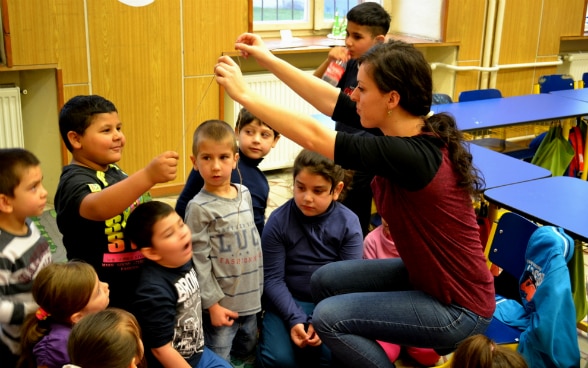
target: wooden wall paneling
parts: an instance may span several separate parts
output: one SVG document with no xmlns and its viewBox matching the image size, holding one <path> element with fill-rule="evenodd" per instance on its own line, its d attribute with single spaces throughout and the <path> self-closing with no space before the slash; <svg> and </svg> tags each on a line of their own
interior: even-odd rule
<svg viewBox="0 0 588 368">
<path fill-rule="evenodd" d="M 10 31 L 13 65 L 56 64 L 57 60 L 56 46 L 58 37 L 55 13 L 55 0 L 8 0 L 8 14 L 10 21 Z"/>
<path fill-rule="evenodd" d="M 90 88 L 88 84 L 81 84 L 77 85 L 64 85 L 64 102 L 66 102 L 73 97 L 79 95 L 86 95 L 90 94 Z"/>
<path fill-rule="evenodd" d="M 576 35 L 581 36 L 587 35 L 586 34 L 586 30 L 585 17 L 588 16 L 588 0 L 584 0 L 584 5 L 582 10 L 582 14 L 585 16 L 582 18 L 582 22 L 580 26 L 579 24 L 579 29 Z"/>
<path fill-rule="evenodd" d="M 585 0 L 567 0 L 564 7 L 560 0 L 543 0 L 543 8 L 539 42 L 538 55 L 555 55 L 559 53 L 560 45 L 562 36 L 579 36 L 578 29 L 579 24 L 584 24 Z M 555 19 L 560 20 L 556 22 Z"/>
<path fill-rule="evenodd" d="M 466 61 L 471 60 L 481 62 L 484 36 L 485 14 L 486 1 L 452 0 L 447 0 L 447 21 L 445 42 L 460 42 L 458 57 L 458 61 Z"/>
<path fill-rule="evenodd" d="M 10 31 L 10 26 L 9 21 L 10 19 L 8 11 L 8 0 L 1 0 L 1 4 L 2 30 L 2 35 L 4 44 L 4 48 L 5 60 L 0 61 L 8 67 L 13 67 L 12 50 Z"/>
<path fill-rule="evenodd" d="M 503 96 L 512 96 L 529 94 L 533 93 L 533 86 L 537 84 L 540 75 L 556 73 L 556 66 L 551 67 L 534 68 L 522 69 L 510 69 L 501 71 L 497 76 L 496 87 L 502 91 Z M 548 60 L 539 60 L 543 62 Z"/>
<path fill-rule="evenodd" d="M 504 18 L 499 59 L 499 64 L 505 64 L 526 63 L 535 61 L 538 44 L 541 14 L 541 1 L 531 0 L 519 0 L 515 1 L 507 1 Z"/>
<path fill-rule="evenodd" d="M 87 0 L 92 89 L 92 93 L 102 95 L 110 100 L 117 106 L 127 140 L 127 144 L 120 165 L 127 173 L 132 173 L 148 164 L 152 158 L 167 150 L 177 149 L 178 139 L 182 133 L 182 82 L 180 12 L 179 2 L 165 1 L 157 1 L 145 7 L 130 7 L 115 1 Z"/>
<path fill-rule="evenodd" d="M 184 82 L 185 90 L 185 109 L 184 114 L 185 118 L 184 129 L 184 140 L 182 148 L 177 150 L 180 155 L 180 166 L 184 171 L 184 182 L 192 167 L 189 156 L 192 154 L 192 137 L 195 130 L 202 122 L 211 119 L 219 119 L 220 104 L 219 100 L 220 90 L 219 86 L 216 82 L 211 74 L 205 76 L 185 78 Z M 234 125 L 233 121 L 227 121 L 229 124 Z"/>
<path fill-rule="evenodd" d="M 41 69 L 37 70 L 29 70 L 20 72 L 20 87 L 29 93 L 21 95 L 21 101 L 25 147 L 36 155 L 41 162 L 44 178 L 44 185 L 48 192 L 48 201 L 52 203 L 57 188 L 62 166 L 61 142 L 57 120 L 58 112 L 58 94 L 59 88 L 55 69 Z"/>
<path fill-rule="evenodd" d="M 470 71 L 464 71 L 456 72 L 455 77 L 455 82 L 454 93 L 452 97 L 453 101 L 457 103 L 459 95 L 462 91 L 478 89 L 480 80 L 480 72 L 472 70 Z M 479 66 L 479 61 L 458 61 L 457 64 L 459 66 Z"/>
<path fill-rule="evenodd" d="M 184 52 L 185 75 L 190 76 L 211 74 L 216 61 L 223 51 L 234 51 L 234 44 L 237 36 L 248 30 L 248 1 L 218 0 L 216 1 L 185 1 L 183 9 L 184 39 Z"/>
<path fill-rule="evenodd" d="M 77 0 L 62 0 L 56 2 L 56 17 L 58 40 L 56 47 L 59 67 L 63 70 L 63 80 L 64 84 L 77 84 L 89 82 L 88 59 L 88 46 L 86 40 L 86 24 L 84 8 L 84 2 Z"/>
</svg>

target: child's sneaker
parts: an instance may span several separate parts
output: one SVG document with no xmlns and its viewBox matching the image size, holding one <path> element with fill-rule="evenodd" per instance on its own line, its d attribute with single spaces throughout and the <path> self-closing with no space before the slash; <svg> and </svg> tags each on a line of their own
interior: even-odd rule
<svg viewBox="0 0 588 368">
<path fill-rule="evenodd" d="M 231 365 L 235 368 L 255 368 L 255 354 L 252 354 L 246 357 L 240 358 L 239 358 L 231 356 L 230 359 Z"/>
</svg>

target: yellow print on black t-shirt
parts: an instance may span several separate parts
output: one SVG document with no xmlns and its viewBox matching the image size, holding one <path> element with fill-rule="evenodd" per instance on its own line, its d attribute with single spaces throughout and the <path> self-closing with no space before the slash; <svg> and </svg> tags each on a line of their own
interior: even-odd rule
<svg viewBox="0 0 588 368">
<path fill-rule="evenodd" d="M 137 249 L 136 247 L 131 245 L 131 249 L 125 249 L 125 245 L 123 233 L 124 227 L 126 226 L 126 222 L 131 212 L 140 204 L 151 200 L 149 193 L 144 194 L 131 204 L 123 213 L 105 221 L 105 234 L 107 235 L 108 243 L 108 253 L 116 253 L 128 251 Z"/>
</svg>

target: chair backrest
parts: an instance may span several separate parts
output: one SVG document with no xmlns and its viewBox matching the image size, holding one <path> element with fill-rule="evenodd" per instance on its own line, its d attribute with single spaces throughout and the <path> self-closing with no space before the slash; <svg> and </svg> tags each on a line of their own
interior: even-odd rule
<svg viewBox="0 0 588 368">
<path fill-rule="evenodd" d="M 433 93 L 432 102 L 433 105 L 444 104 L 452 103 L 453 102 L 451 97 L 449 95 L 441 93 Z"/>
<path fill-rule="evenodd" d="M 588 88 L 588 72 L 585 72 L 584 74 L 583 72 L 582 79 L 584 85 L 584 88 Z"/>
<path fill-rule="evenodd" d="M 574 89 L 574 81 L 573 76 L 566 74 L 553 74 L 551 75 L 545 75 L 540 77 L 538 81 L 539 85 L 540 93 L 549 93 L 553 91 L 572 89 Z"/>
<path fill-rule="evenodd" d="M 488 259 L 494 264 L 500 267 L 518 280 L 523 274 L 525 267 L 525 254 L 528 242 L 532 234 L 540 226 L 517 214 L 510 212 L 506 212 L 500 217 L 488 254 Z"/>
<path fill-rule="evenodd" d="M 474 90 L 462 91 L 459 96 L 458 99 L 459 102 L 463 102 L 479 100 L 499 98 L 502 98 L 502 95 L 499 89 L 481 89 L 479 90 Z"/>
</svg>

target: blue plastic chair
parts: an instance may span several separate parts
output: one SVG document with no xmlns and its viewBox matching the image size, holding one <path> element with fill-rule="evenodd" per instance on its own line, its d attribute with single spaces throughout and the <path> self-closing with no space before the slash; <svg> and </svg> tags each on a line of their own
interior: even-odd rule
<svg viewBox="0 0 588 368">
<path fill-rule="evenodd" d="M 550 75 L 545 75 L 540 77 L 538 81 L 540 90 L 540 93 L 549 93 L 553 91 L 565 90 L 570 89 L 574 89 L 574 81 L 573 76 L 566 74 L 554 74 Z"/>
<path fill-rule="evenodd" d="M 458 101 L 463 102 L 488 99 L 502 98 L 502 95 L 499 89 L 481 89 L 479 90 L 473 90 L 463 91 L 459 94 Z"/>
<path fill-rule="evenodd" d="M 523 273 L 526 265 L 525 255 L 528 242 L 532 234 L 540 226 L 517 214 L 510 212 L 506 212 L 500 218 L 497 223 L 491 243 L 488 250 L 488 260 L 497 266 L 503 269 L 502 274 L 494 279 L 496 280 L 507 275 L 510 283 L 508 287 L 516 292 L 520 296 L 518 291 L 519 287 L 519 280 Z M 507 345 L 515 351 L 522 331 L 521 331 L 504 323 L 497 319 L 493 318 L 489 326 L 484 334 L 498 344 Z M 511 290 L 500 289 L 495 281 L 496 291 L 497 294 L 508 298 Z M 451 367 L 451 356 L 444 364 L 439 367 Z"/>
<path fill-rule="evenodd" d="M 449 95 L 441 93 L 433 93 L 432 101 L 432 105 L 445 104 L 451 103 L 453 102 L 452 99 Z"/>
<path fill-rule="evenodd" d="M 534 231 L 538 229 L 538 225 L 519 215 L 511 212 L 506 212 L 499 218 L 490 247 L 488 250 L 488 260 L 503 270 L 500 276 L 496 277 L 495 281 L 496 293 L 508 298 L 513 298 L 512 295 L 516 295 L 516 299 L 520 301 L 519 284 L 519 279 L 523 274 L 526 266 L 525 255 L 528 242 Z M 494 318 L 493 318 L 489 327 L 484 334 L 499 344 L 518 344 L 521 331 L 513 327 L 509 326 Z M 511 283 L 507 285 L 499 282 L 501 277 L 505 278 Z"/>
</svg>

